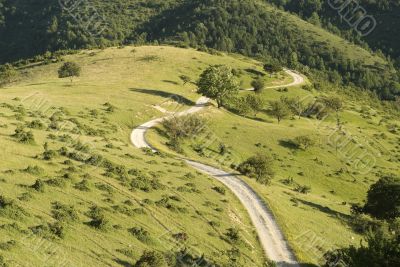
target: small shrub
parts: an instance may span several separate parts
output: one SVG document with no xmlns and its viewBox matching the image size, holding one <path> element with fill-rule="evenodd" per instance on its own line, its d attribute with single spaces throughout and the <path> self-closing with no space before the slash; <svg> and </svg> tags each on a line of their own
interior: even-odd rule
<svg viewBox="0 0 400 267">
<path fill-rule="evenodd" d="M 17 141 L 17 142 L 25 144 L 35 144 L 35 139 L 32 131 L 25 131 L 23 126 L 18 126 L 15 131 L 15 133 L 11 136 L 14 137 Z"/>
<path fill-rule="evenodd" d="M 110 222 L 105 213 L 104 209 L 101 208 L 97 206 L 92 206 L 88 214 L 91 219 L 92 219 L 89 223 L 90 226 L 99 230 L 106 231 L 108 231 L 111 227 L 111 226 Z"/>
<path fill-rule="evenodd" d="M 33 188 L 35 191 L 43 193 L 45 190 L 45 184 L 42 180 L 38 179 L 39 180 L 36 180 L 34 184 L 30 187 Z"/>
<path fill-rule="evenodd" d="M 81 191 L 86 192 L 91 192 L 89 183 L 87 179 L 83 179 L 82 181 L 76 184 L 75 184 L 74 188 Z"/>
<path fill-rule="evenodd" d="M 162 124 L 166 131 L 171 141 L 178 142 L 182 139 L 187 138 L 191 138 L 196 136 L 204 131 L 205 125 L 205 121 L 201 117 L 194 115 L 186 115 L 188 116 L 174 117 L 172 119 L 164 120 Z"/>
<path fill-rule="evenodd" d="M 39 120 L 34 120 L 30 122 L 25 125 L 29 128 L 34 129 L 42 130 L 46 128 L 45 124 Z"/>
<path fill-rule="evenodd" d="M 216 187 L 211 188 L 222 195 L 225 195 L 226 193 L 226 192 L 225 188 L 216 186 Z"/>
<path fill-rule="evenodd" d="M 16 220 L 20 220 L 24 218 L 23 217 L 28 215 L 23 208 L 22 208 L 16 204 L 14 200 L 9 199 L 1 195 L 0 196 L 0 216 Z"/>
<path fill-rule="evenodd" d="M 242 163 L 237 167 L 238 171 L 244 175 L 248 176 L 252 178 L 256 178 L 257 181 L 262 184 L 267 184 L 271 181 L 270 180 L 274 175 L 274 173 L 272 169 L 272 162 L 273 164 L 272 158 L 268 157 L 268 156 L 260 154 L 254 155 L 256 156 L 251 157 Z"/>
<path fill-rule="evenodd" d="M 304 150 L 308 150 L 307 149 L 315 144 L 315 142 L 311 137 L 307 136 L 299 136 L 295 138 L 294 138 L 292 142 L 294 146 L 298 149 Z"/>
<path fill-rule="evenodd" d="M 34 166 L 29 166 L 25 169 L 23 171 L 32 175 L 42 175 L 44 173 L 44 169 L 36 165 Z"/>
<path fill-rule="evenodd" d="M 0 250 L 7 251 L 9 251 L 16 246 L 16 242 L 15 240 L 11 240 L 3 243 L 0 243 Z"/>
<path fill-rule="evenodd" d="M 135 238 L 136 238 L 140 241 L 147 244 L 151 242 L 151 240 L 150 233 L 142 228 L 140 227 L 134 227 L 128 230 Z"/>
<path fill-rule="evenodd" d="M 155 251 L 144 251 L 139 260 L 136 262 L 134 266 L 137 267 L 167 267 L 168 265 L 165 259 L 164 255 L 159 252 Z"/>
<path fill-rule="evenodd" d="M 228 241 L 229 241 L 234 244 L 238 243 L 240 240 L 239 230 L 235 228 L 229 228 L 225 234 L 226 238 L 227 236 Z"/>
<path fill-rule="evenodd" d="M 0 257 L 0 267 L 8 267 L 9 266 L 6 262 L 3 256 L 1 254 Z"/>
<path fill-rule="evenodd" d="M 52 212 L 51 212 L 54 219 L 58 220 L 60 222 L 74 222 L 79 221 L 79 218 L 78 213 L 72 205 L 65 205 L 59 202 L 54 202 L 52 205 Z"/>
<path fill-rule="evenodd" d="M 311 188 L 310 186 L 302 185 L 297 185 L 294 189 L 294 191 L 304 194 L 307 194 L 311 192 Z"/>
</svg>

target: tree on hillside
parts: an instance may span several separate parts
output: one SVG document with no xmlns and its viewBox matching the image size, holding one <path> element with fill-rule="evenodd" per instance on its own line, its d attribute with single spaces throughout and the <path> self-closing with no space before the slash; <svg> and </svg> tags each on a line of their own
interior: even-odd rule
<svg viewBox="0 0 400 267">
<path fill-rule="evenodd" d="M 255 79 L 251 82 L 251 86 L 253 87 L 255 92 L 257 93 L 261 92 L 262 89 L 264 89 L 265 85 L 264 79 L 261 77 L 257 77 L 259 78 Z"/>
<path fill-rule="evenodd" d="M 252 178 L 256 178 L 257 181 L 262 184 L 268 184 L 274 175 L 274 172 L 272 168 L 273 163 L 273 159 L 267 155 L 261 154 L 256 155 L 249 158 L 238 166 L 237 169 L 241 174 L 248 176 Z"/>
<path fill-rule="evenodd" d="M 165 259 L 164 255 L 159 252 L 153 251 L 144 251 L 140 258 L 136 263 L 134 266 L 137 267 L 167 267 L 168 265 Z"/>
<path fill-rule="evenodd" d="M 367 201 L 363 209 L 366 212 L 379 219 L 393 219 L 400 216 L 400 177 L 391 176 L 387 176 L 380 179 L 374 184 L 370 188 L 367 195 Z"/>
<path fill-rule="evenodd" d="M 0 86 L 13 82 L 16 78 L 18 73 L 15 69 L 11 64 L 7 64 L 0 66 Z"/>
<path fill-rule="evenodd" d="M 71 82 L 73 81 L 73 77 L 79 77 L 81 73 L 81 68 L 77 63 L 71 62 L 66 62 L 59 68 L 58 73 L 59 78 L 70 78 Z"/>
<path fill-rule="evenodd" d="M 265 106 L 265 102 L 263 98 L 262 97 L 258 95 L 250 94 L 251 95 L 247 95 L 245 101 L 246 103 L 249 107 L 254 113 L 254 116 L 257 117 L 257 114 L 263 110 Z"/>
<path fill-rule="evenodd" d="M 340 120 L 339 113 L 343 108 L 343 102 L 341 98 L 337 96 L 329 96 L 321 99 L 321 102 L 329 109 L 335 112 L 336 115 L 337 125 L 339 129 L 341 124 Z"/>
<path fill-rule="evenodd" d="M 199 79 L 197 83 L 198 87 L 198 93 L 217 101 L 218 108 L 222 108 L 226 99 L 236 96 L 239 90 L 239 84 L 232 72 L 232 68 L 222 65 L 215 65 L 208 68 L 201 74 Z"/>
<path fill-rule="evenodd" d="M 280 64 L 272 63 L 265 63 L 263 67 L 265 71 L 269 73 L 272 78 L 272 74 L 277 73 L 283 70 L 282 66 L 278 65 Z"/>
<path fill-rule="evenodd" d="M 278 121 L 278 125 L 281 121 L 281 120 L 289 116 L 290 115 L 290 111 L 288 107 L 285 102 L 279 101 L 271 101 L 270 104 L 271 108 L 270 111 L 271 115 L 275 117 Z"/>
<path fill-rule="evenodd" d="M 354 267 L 363 267 L 368 266 L 385 267 L 400 266 L 400 242 L 399 244 L 400 237 L 398 225 L 393 224 L 389 227 L 385 225 L 375 230 L 370 231 L 365 238 L 366 244 L 362 242 L 360 247 L 352 246 L 327 252 L 324 256 L 326 261 L 324 267 L 336 266 L 339 267 L 345 267 L 349 266 Z"/>
<path fill-rule="evenodd" d="M 281 97 L 281 101 L 285 103 L 293 114 L 297 115 L 300 120 L 301 116 L 305 110 L 306 108 L 303 102 L 300 100 L 296 98 L 293 98 Z"/>
</svg>

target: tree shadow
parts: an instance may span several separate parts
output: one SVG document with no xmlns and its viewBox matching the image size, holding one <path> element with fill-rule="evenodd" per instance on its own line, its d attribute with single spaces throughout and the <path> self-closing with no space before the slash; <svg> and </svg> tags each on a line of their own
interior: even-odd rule
<svg viewBox="0 0 400 267">
<path fill-rule="evenodd" d="M 246 72 L 253 75 L 260 76 L 265 76 L 265 73 L 262 72 L 254 69 L 246 68 L 248 69 L 245 69 Z"/>
<path fill-rule="evenodd" d="M 297 198 L 296 199 L 297 201 L 303 204 L 320 211 L 325 213 L 331 216 L 332 217 L 340 219 L 343 219 L 347 221 L 351 218 L 351 216 L 337 211 L 333 210 L 326 206 L 322 206 L 322 205 L 311 202 Z"/>
<path fill-rule="evenodd" d="M 164 91 L 153 89 L 133 88 L 128 89 L 133 92 L 135 92 L 152 95 L 170 99 L 176 102 L 190 106 L 196 105 L 194 104 L 196 103 L 187 98 L 183 96 L 176 94 L 172 94 Z"/>
<path fill-rule="evenodd" d="M 301 263 L 297 264 L 284 262 L 276 262 L 276 266 L 283 267 L 296 267 L 294 266 L 299 267 L 297 266 L 306 267 L 318 267 L 320 266 L 310 263 Z"/>
<path fill-rule="evenodd" d="M 287 140 L 281 139 L 283 140 L 279 140 L 279 145 L 281 145 L 281 146 L 289 149 L 296 150 L 297 148 L 297 147 L 291 140 Z"/>
<path fill-rule="evenodd" d="M 171 84 L 175 85 L 179 85 L 179 83 L 175 81 L 169 80 L 162 80 L 162 82 Z"/>
<path fill-rule="evenodd" d="M 135 266 L 133 264 L 123 260 L 119 259 L 113 259 L 114 261 L 115 262 L 120 265 L 126 267 L 131 267 Z"/>
</svg>

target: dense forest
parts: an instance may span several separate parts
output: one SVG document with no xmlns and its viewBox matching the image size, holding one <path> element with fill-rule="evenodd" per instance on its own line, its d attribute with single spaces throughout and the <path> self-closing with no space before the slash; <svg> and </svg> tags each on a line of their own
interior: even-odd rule
<svg viewBox="0 0 400 267">
<path fill-rule="evenodd" d="M 400 23 L 400 0 L 359 0 L 354 2 L 359 4 L 358 9 L 353 5 L 353 10 L 361 11 L 363 8 L 367 14 L 373 16 L 377 23 L 376 28 L 371 33 L 364 37 L 359 34 L 348 24 L 344 21 L 344 17 L 353 15 L 347 9 L 340 13 L 336 10 L 332 8 L 328 1 L 318 0 L 271 0 L 269 1 L 286 10 L 297 14 L 304 19 L 321 26 L 328 30 L 345 38 L 366 47 L 368 46 L 375 50 L 379 50 L 395 59 L 400 65 L 400 50 L 398 46 L 400 39 L 398 32 L 398 26 Z"/>
<path fill-rule="evenodd" d="M 325 40 L 319 39 L 320 32 L 313 32 L 310 28 L 321 29 L 311 23 L 302 28 L 293 20 L 293 16 L 266 3 L 253 0 L 171 0 L 167 1 L 155 0 L 106 1 L 98 0 L 87 2 L 83 1 L 82 7 L 71 10 L 61 7 L 58 1 L 43 0 L 23 1 L 0 0 L 0 64 L 22 58 L 30 57 L 50 51 L 129 44 L 158 43 L 171 43 L 198 48 L 206 47 L 229 52 L 236 52 L 264 60 L 275 61 L 313 76 L 314 80 L 326 80 L 338 85 L 354 86 L 376 92 L 382 99 L 394 100 L 396 95 L 400 95 L 399 75 L 392 62 L 384 57 L 373 56 L 368 52 L 372 60 L 367 60 L 364 55 L 355 58 L 352 51 L 342 51 L 342 47 L 330 42 L 329 36 Z M 276 5 L 298 12 L 305 20 L 317 12 L 323 12 L 321 1 L 273 1 Z M 93 12 L 106 26 L 95 34 L 89 33 L 85 23 L 93 18 Z"/>
</svg>

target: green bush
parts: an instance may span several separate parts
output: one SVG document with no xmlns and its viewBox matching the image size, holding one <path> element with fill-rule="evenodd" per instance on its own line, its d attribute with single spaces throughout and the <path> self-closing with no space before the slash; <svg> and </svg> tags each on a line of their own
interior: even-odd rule
<svg viewBox="0 0 400 267">
<path fill-rule="evenodd" d="M 39 180 L 36 180 L 34 184 L 30 187 L 32 188 L 38 192 L 39 192 L 43 193 L 45 190 L 45 184 L 42 180 L 38 179 Z"/>
<path fill-rule="evenodd" d="M 76 184 L 75 184 L 74 188 L 81 191 L 86 192 L 91 192 L 89 183 L 87 179 L 83 179 L 82 181 Z"/>
<path fill-rule="evenodd" d="M 379 219 L 395 219 L 396 217 L 400 217 L 400 177 L 392 176 L 381 177 L 375 184 L 373 184 L 370 188 L 367 195 L 367 199 L 366 203 L 364 207 L 364 211 Z"/>
<path fill-rule="evenodd" d="M 0 267 L 8 267 L 9 266 L 6 262 L 3 256 L 1 254 L 0 257 Z"/>
<path fill-rule="evenodd" d="M 188 116 L 174 117 L 163 121 L 163 126 L 167 134 L 171 140 L 179 141 L 184 138 L 192 138 L 203 132 L 205 128 L 206 123 L 201 117 L 194 115 L 186 115 Z"/>
<path fill-rule="evenodd" d="M 42 130 L 46 128 L 45 124 L 39 120 L 34 120 L 30 122 L 25 125 L 29 128 L 34 129 Z"/>
<path fill-rule="evenodd" d="M 79 77 L 81 73 L 81 68 L 77 63 L 71 62 L 66 62 L 59 68 L 58 73 L 59 78 L 67 78 L 67 77 L 71 79 L 71 83 L 73 77 Z"/>
<path fill-rule="evenodd" d="M 89 211 L 88 214 L 91 219 L 91 221 L 89 223 L 90 226 L 99 230 L 104 231 L 109 231 L 107 230 L 111 229 L 111 224 L 106 214 L 104 209 L 97 206 L 92 206 Z"/>
<path fill-rule="evenodd" d="M 29 166 L 25 169 L 23 171 L 32 175 L 42 175 L 44 173 L 44 169 L 36 165 L 34 166 Z"/>
<path fill-rule="evenodd" d="M 16 220 L 21 220 L 25 217 L 29 214 L 22 208 L 16 204 L 14 200 L 9 199 L 1 195 L 0 196 L 0 216 Z"/>
<path fill-rule="evenodd" d="M 225 195 L 226 191 L 226 189 L 225 188 L 216 186 L 216 187 L 211 188 L 222 195 Z"/>
<path fill-rule="evenodd" d="M 307 136 L 299 136 L 295 138 L 292 141 L 293 144 L 297 149 L 306 150 L 315 144 L 315 142 L 311 137 Z"/>
<path fill-rule="evenodd" d="M 151 241 L 150 233 L 144 229 L 140 227 L 134 227 L 128 230 L 135 238 L 136 238 L 140 241 L 144 243 L 149 244 Z"/>
<path fill-rule="evenodd" d="M 18 126 L 15 131 L 15 133 L 11 136 L 14 137 L 19 143 L 28 144 L 35 144 L 35 139 L 32 131 L 25 131 L 23 126 Z"/>
<path fill-rule="evenodd" d="M 229 228 L 225 234 L 225 235 L 230 242 L 234 244 L 236 244 L 240 241 L 240 237 L 239 230 L 235 228 Z"/>
<path fill-rule="evenodd" d="M 66 205 L 59 202 L 54 202 L 52 205 L 52 212 L 51 212 L 54 219 L 58 220 L 60 222 L 74 222 L 79 221 L 79 217 L 78 213 L 72 205 Z"/>
<path fill-rule="evenodd" d="M 168 264 L 163 254 L 159 252 L 155 251 L 144 251 L 140 258 L 135 264 L 134 266 L 137 267 L 168 267 Z"/>
<path fill-rule="evenodd" d="M 272 169 L 273 160 L 269 156 L 260 154 L 251 157 L 242 163 L 237 167 L 237 170 L 244 175 L 248 176 L 252 178 L 256 178 L 257 181 L 262 184 L 269 184 L 269 183 L 271 179 L 274 175 L 274 171 Z"/>
</svg>

